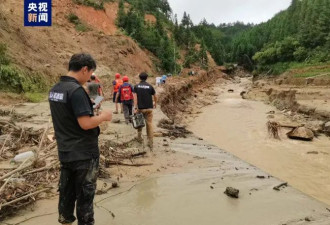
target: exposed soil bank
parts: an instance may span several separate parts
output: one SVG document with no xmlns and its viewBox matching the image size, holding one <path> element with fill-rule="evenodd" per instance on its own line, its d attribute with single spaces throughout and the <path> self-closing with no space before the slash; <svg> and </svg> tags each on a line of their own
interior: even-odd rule
<svg viewBox="0 0 330 225">
<path fill-rule="evenodd" d="M 220 82 L 230 78 L 226 74 L 222 73 L 218 67 L 207 72 L 201 70 L 197 76 L 188 77 L 190 79 L 174 78 L 171 80 L 169 85 L 166 85 L 160 95 L 160 102 L 162 111 L 171 119 L 176 121 L 181 122 L 185 114 L 191 114 L 197 111 L 194 102 L 196 100 L 203 105 L 208 105 L 212 104 L 212 99 L 218 94 L 212 93 L 212 87 L 216 81 Z M 204 98 L 204 94 L 210 97 L 208 99 Z"/>
</svg>

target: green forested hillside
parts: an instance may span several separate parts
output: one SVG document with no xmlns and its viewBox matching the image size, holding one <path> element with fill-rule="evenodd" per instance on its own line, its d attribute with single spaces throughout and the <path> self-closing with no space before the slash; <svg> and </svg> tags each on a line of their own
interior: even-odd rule
<svg viewBox="0 0 330 225">
<path fill-rule="evenodd" d="M 243 64 L 247 64 L 247 57 L 252 58 L 255 64 L 257 64 L 259 71 L 264 71 L 269 70 L 275 72 L 281 72 L 289 67 L 289 62 L 300 62 L 309 63 L 326 62 L 330 60 L 330 23 L 330 0 L 292 0 L 291 6 L 286 10 L 279 13 L 269 21 L 254 27 L 235 38 L 232 43 L 231 51 L 231 55 L 228 60 L 235 61 Z"/>
<path fill-rule="evenodd" d="M 275 73 L 281 72 L 289 67 L 291 63 L 320 63 L 330 61 L 330 0 L 293 0 L 289 8 L 279 13 L 267 22 L 258 25 L 246 24 L 240 22 L 216 25 L 210 24 L 205 20 L 201 21 L 198 25 L 194 25 L 191 20 L 189 14 L 184 13 L 182 20 L 178 21 L 177 16 L 172 14 L 170 6 L 166 0 L 121 0 L 118 21 L 118 26 L 124 29 L 127 34 L 139 42 L 141 46 L 146 48 L 155 54 L 160 60 L 160 68 L 165 71 L 172 72 L 177 71 L 183 67 L 188 67 L 197 62 L 203 67 L 207 67 L 206 51 L 210 52 L 215 61 L 219 65 L 229 62 L 241 64 L 250 69 L 256 69 L 261 72 L 268 71 Z M 185 50 L 186 54 L 183 65 L 177 65 L 177 59 L 179 58 L 178 49 Z M 154 15 L 158 21 L 154 24 L 148 23 L 143 19 L 146 13 Z M 125 1 L 131 5 L 127 11 L 124 6 Z M 201 45 L 200 49 L 195 49 L 197 44 Z"/>
</svg>

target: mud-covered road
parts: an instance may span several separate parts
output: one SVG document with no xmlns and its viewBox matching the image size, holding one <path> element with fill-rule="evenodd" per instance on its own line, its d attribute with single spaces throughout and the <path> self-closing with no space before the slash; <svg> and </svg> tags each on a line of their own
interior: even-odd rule
<svg viewBox="0 0 330 225">
<path fill-rule="evenodd" d="M 289 119 L 273 107 L 258 101 L 245 100 L 241 98 L 240 92 L 247 89 L 250 81 L 243 78 L 241 83 L 230 83 L 222 85 L 215 89 L 219 94 L 216 104 L 203 108 L 203 112 L 194 121 L 189 128 L 197 135 L 225 150 L 283 180 L 289 182 L 289 184 L 307 194 L 314 197 L 330 205 L 330 139 L 322 135 L 310 142 L 306 142 L 288 139 L 285 134 L 290 130 L 282 129 L 281 134 L 281 140 L 274 140 L 268 136 L 266 124 L 268 120 L 268 116 L 267 112 L 274 110 L 277 117 L 277 121 L 281 122 L 290 123 Z M 233 89 L 235 93 L 228 93 L 227 89 Z"/>
</svg>

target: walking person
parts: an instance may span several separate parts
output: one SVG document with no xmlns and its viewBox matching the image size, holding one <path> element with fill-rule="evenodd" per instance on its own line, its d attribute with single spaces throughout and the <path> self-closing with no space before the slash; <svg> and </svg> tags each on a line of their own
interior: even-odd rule
<svg viewBox="0 0 330 225">
<path fill-rule="evenodd" d="M 101 81 L 95 73 L 95 72 L 91 75 L 95 77 L 95 83 L 99 84 L 100 85 L 98 91 L 99 96 L 104 96 L 103 91 L 102 85 Z"/>
<path fill-rule="evenodd" d="M 103 96 L 103 93 L 101 89 L 101 85 L 100 84 L 96 82 L 96 78 L 93 74 L 90 79 L 90 82 L 87 82 L 87 87 L 88 93 L 91 99 L 94 100 L 95 100 L 97 96 Z"/>
<path fill-rule="evenodd" d="M 113 82 L 113 102 L 115 103 L 116 111 L 115 110 L 114 114 L 118 114 L 118 104 L 119 104 L 121 109 L 121 113 L 123 113 L 123 107 L 121 103 L 121 101 L 119 98 L 117 103 L 116 101 L 116 97 L 118 93 L 119 89 L 119 88 L 123 83 L 122 78 L 121 80 L 121 76 L 118 72 L 116 75 L 115 73 L 115 80 Z"/>
<path fill-rule="evenodd" d="M 133 93 L 133 87 L 129 82 L 129 78 L 126 76 L 124 76 L 122 80 L 123 80 L 124 83 L 120 87 L 116 96 L 116 104 L 118 101 L 118 99 L 120 99 L 123 106 L 123 110 L 124 114 L 125 122 L 127 124 L 132 121 L 131 120 L 132 113 L 133 107 L 133 98 L 134 100 Z"/>
<path fill-rule="evenodd" d="M 152 85 L 146 82 L 147 78 L 148 78 L 148 74 L 143 72 L 139 75 L 140 81 L 141 79 L 140 83 L 135 86 L 133 91 L 134 93 L 134 103 L 135 113 L 142 113 L 146 121 L 146 126 L 148 141 L 148 145 L 151 151 L 152 149 L 153 151 L 153 126 L 152 122 L 153 116 L 153 108 L 156 108 L 157 104 L 157 99 L 155 90 Z M 142 134 L 142 128 L 138 128 L 138 134 L 137 139 L 142 142 L 143 141 Z"/>
<path fill-rule="evenodd" d="M 96 62 L 89 54 L 81 53 L 72 56 L 69 63 L 68 75 L 61 77 L 59 83 L 52 87 L 49 93 L 49 101 L 58 149 L 58 154 L 61 165 L 61 172 L 59 184 L 59 202 L 58 206 L 59 214 L 59 223 L 67 225 L 71 225 L 75 221 L 77 216 L 78 221 L 78 225 L 94 225 L 94 219 L 93 201 L 95 193 L 97 176 L 99 165 L 99 156 L 98 137 L 100 132 L 99 125 L 104 121 L 111 121 L 112 115 L 110 110 L 104 110 L 97 116 L 94 115 L 92 102 L 83 87 L 82 87 L 91 76 L 96 67 Z M 76 218 L 74 215 L 74 209 L 76 205 Z"/>
</svg>

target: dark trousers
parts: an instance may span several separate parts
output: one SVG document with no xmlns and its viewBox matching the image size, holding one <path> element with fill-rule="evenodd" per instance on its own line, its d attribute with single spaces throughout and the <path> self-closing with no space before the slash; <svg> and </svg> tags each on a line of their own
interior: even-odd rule
<svg viewBox="0 0 330 225">
<path fill-rule="evenodd" d="M 132 116 L 132 111 L 133 107 L 132 103 L 129 103 L 123 102 L 123 109 L 125 120 L 126 122 L 130 120 L 131 119 L 130 116 Z"/>
<path fill-rule="evenodd" d="M 60 192 L 58 209 L 59 211 L 59 223 L 65 224 L 74 222 L 76 218 L 73 213 L 74 213 L 75 203 L 76 205 L 76 213 L 78 221 L 78 225 L 94 225 L 94 218 L 93 201 L 95 193 L 96 187 L 96 183 L 99 166 L 99 158 L 87 160 L 71 162 L 67 163 L 61 163 L 61 171 L 59 189 Z"/>
</svg>

